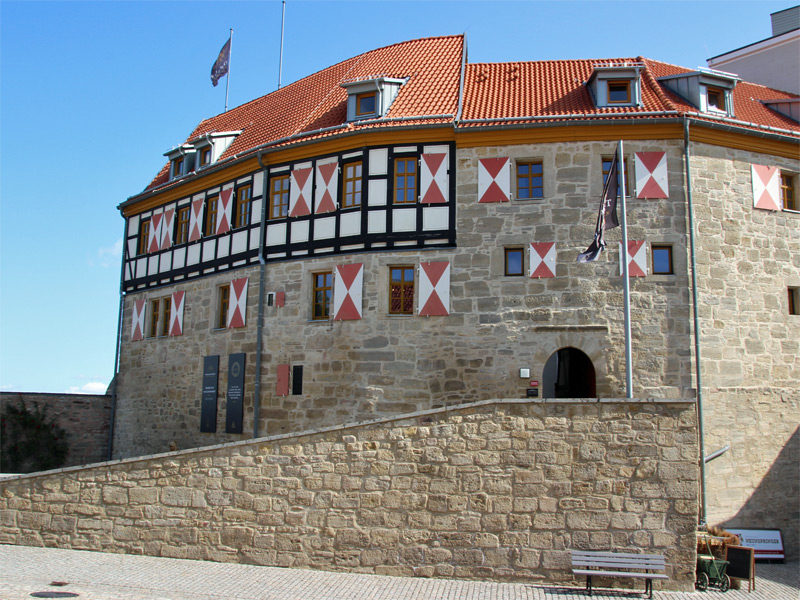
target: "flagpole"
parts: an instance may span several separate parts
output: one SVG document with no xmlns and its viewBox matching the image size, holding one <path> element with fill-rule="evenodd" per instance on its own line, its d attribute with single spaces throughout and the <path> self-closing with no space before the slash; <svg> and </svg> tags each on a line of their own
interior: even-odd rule
<svg viewBox="0 0 800 600">
<path fill-rule="evenodd" d="M 620 168 L 619 175 L 621 182 L 621 196 L 622 218 L 621 226 L 622 232 L 622 240 L 621 259 L 623 267 L 624 305 L 625 349 L 626 375 L 626 398 L 633 398 L 632 385 L 632 362 L 631 339 L 630 308 L 630 293 L 628 259 L 628 246 L 626 200 L 625 171 L 623 144 L 621 139 L 618 144 L 619 162 Z"/>
<path fill-rule="evenodd" d="M 225 108 L 224 112 L 227 112 L 228 104 L 228 94 L 230 78 L 230 66 L 231 62 L 232 42 L 233 29 L 231 27 L 230 32 L 230 42 L 228 56 L 228 68 L 226 80 L 226 89 L 225 104 Z"/>
<path fill-rule="evenodd" d="M 281 87 L 282 71 L 282 62 L 284 39 L 284 34 L 285 12 L 285 6 L 286 2 L 283 0 L 282 5 L 282 17 L 281 32 L 280 45 L 279 64 L 279 68 L 278 89 L 282 88 Z"/>
</svg>

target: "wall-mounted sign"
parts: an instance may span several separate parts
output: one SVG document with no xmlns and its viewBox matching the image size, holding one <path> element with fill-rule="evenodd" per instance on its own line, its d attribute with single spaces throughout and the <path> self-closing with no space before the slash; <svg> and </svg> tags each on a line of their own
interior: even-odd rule
<svg viewBox="0 0 800 600">
<path fill-rule="evenodd" d="M 200 432 L 215 433 L 217 428 L 217 405 L 218 385 L 219 355 L 204 357 L 201 409 L 201 417 Z"/>
<path fill-rule="evenodd" d="M 243 404 L 245 372 L 245 353 L 229 354 L 228 373 L 227 402 L 226 405 L 226 433 L 243 433 Z"/>
<path fill-rule="evenodd" d="M 780 530 L 774 529 L 765 530 L 747 529 L 727 529 L 728 531 L 740 537 L 741 545 L 755 550 L 755 560 L 779 560 L 783 561 L 785 558 L 781 534 Z"/>
<path fill-rule="evenodd" d="M 530 383 L 530 387 L 538 387 L 539 383 L 539 381 L 537 380 L 531 380 Z"/>
</svg>

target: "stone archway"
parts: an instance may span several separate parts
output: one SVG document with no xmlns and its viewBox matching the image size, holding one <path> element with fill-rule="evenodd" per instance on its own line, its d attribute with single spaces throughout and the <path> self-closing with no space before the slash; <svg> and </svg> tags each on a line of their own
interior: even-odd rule
<svg viewBox="0 0 800 600">
<path fill-rule="evenodd" d="M 596 397 L 596 379 L 594 366 L 590 358 L 581 350 L 571 347 L 566 347 L 558 350 L 551 355 L 545 365 L 542 378 L 542 396 L 546 398 L 591 398 Z"/>
</svg>

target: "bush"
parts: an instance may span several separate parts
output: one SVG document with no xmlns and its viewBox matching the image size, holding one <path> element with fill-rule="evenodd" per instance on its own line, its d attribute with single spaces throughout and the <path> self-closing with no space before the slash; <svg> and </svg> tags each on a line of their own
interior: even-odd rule
<svg viewBox="0 0 800 600">
<path fill-rule="evenodd" d="M 55 421 L 46 416 L 44 408 L 34 403 L 31 411 L 20 395 L 18 403 L 7 402 L 0 418 L 0 473 L 28 473 L 59 468 L 64 466 L 68 452 L 67 434 Z"/>
</svg>

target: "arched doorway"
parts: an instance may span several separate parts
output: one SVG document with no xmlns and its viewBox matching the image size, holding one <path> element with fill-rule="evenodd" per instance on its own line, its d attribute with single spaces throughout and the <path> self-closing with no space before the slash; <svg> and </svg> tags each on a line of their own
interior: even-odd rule
<svg viewBox="0 0 800 600">
<path fill-rule="evenodd" d="M 570 347 L 558 350 L 550 356 L 545 365 L 543 376 L 543 398 L 591 398 L 596 397 L 595 369 L 590 358 L 580 350 Z"/>
</svg>

